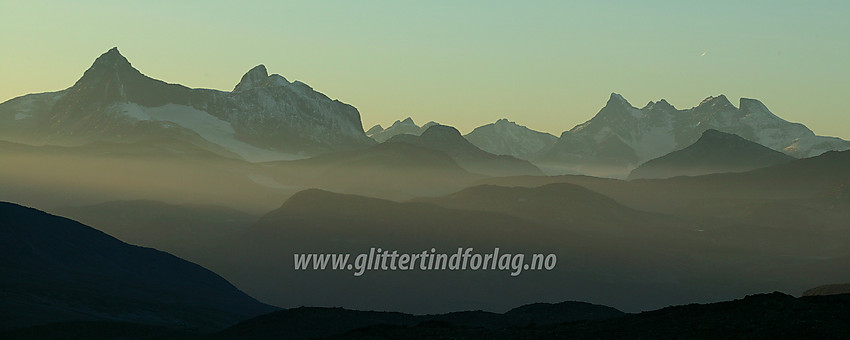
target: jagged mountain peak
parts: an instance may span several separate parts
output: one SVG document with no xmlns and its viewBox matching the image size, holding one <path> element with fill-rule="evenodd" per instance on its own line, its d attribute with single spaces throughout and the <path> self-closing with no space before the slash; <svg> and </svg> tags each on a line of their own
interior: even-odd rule
<svg viewBox="0 0 850 340">
<path fill-rule="evenodd" d="M 131 66 L 129 62 L 119 51 L 117 47 L 113 47 L 103 54 L 96 59 L 92 66 L 92 67 L 107 66 Z"/>
<path fill-rule="evenodd" d="M 233 92 L 239 92 L 261 87 L 278 86 L 286 86 L 291 83 L 284 77 L 278 74 L 269 75 L 265 65 L 261 64 L 254 67 L 244 74 L 239 83 L 234 87 Z M 295 83 L 304 84 L 296 81 Z"/>
<path fill-rule="evenodd" d="M 606 106 L 610 106 L 614 105 L 619 106 L 623 106 L 629 108 L 633 106 L 621 95 L 617 93 L 612 92 L 610 96 L 606 105 Z"/>
<path fill-rule="evenodd" d="M 511 121 L 505 118 L 502 118 L 497 120 L 494 124 L 495 126 L 500 127 L 508 128 L 513 127 L 522 127 L 522 126 L 513 121 Z"/>
<path fill-rule="evenodd" d="M 635 118 L 639 118 L 644 115 L 640 110 L 631 105 L 624 97 L 616 93 L 611 93 L 611 94 L 605 106 L 589 121 L 574 128 L 580 130 L 586 126 L 592 121 L 602 120 L 603 121 L 612 121 L 631 120 Z"/>
<path fill-rule="evenodd" d="M 85 72 L 81 78 L 75 84 L 76 87 L 91 87 L 95 84 L 103 82 L 114 83 L 113 78 L 118 82 L 124 82 L 129 77 L 135 78 L 140 77 L 144 77 L 139 71 L 135 69 L 127 59 L 119 52 L 117 47 L 113 47 L 105 53 L 101 54 Z"/>
</svg>

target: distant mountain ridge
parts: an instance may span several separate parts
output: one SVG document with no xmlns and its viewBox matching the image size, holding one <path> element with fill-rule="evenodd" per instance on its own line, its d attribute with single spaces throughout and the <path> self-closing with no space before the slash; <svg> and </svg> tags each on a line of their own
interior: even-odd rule
<svg viewBox="0 0 850 340">
<path fill-rule="evenodd" d="M 542 175 L 542 171 L 529 162 L 507 155 L 495 155 L 480 149 L 464 138 L 456 128 L 437 124 L 431 126 L 419 136 L 407 134 L 396 135 L 384 143 L 394 143 L 403 142 L 442 152 L 450 156 L 460 165 L 471 172 L 492 176 L 531 175 Z"/>
<path fill-rule="evenodd" d="M 359 113 L 353 106 L 329 98 L 301 82 L 290 82 L 280 75 L 269 75 L 263 65 L 256 66 L 245 74 L 232 92 L 203 89 L 194 89 L 149 78 L 133 67 L 116 47 L 101 55 L 73 86 L 65 90 L 19 97 L 0 104 L 0 137 L 10 141 L 31 144 L 79 145 L 98 141 L 109 142 L 126 142 L 158 136 L 176 138 L 230 156 L 236 156 L 252 161 L 300 158 L 323 152 L 367 146 L 374 143 L 364 134 Z"/>
<path fill-rule="evenodd" d="M 590 120 L 562 133 L 555 145 L 537 161 L 570 165 L 580 170 L 596 167 L 609 167 L 614 169 L 606 171 L 623 174 L 644 162 L 692 144 L 709 128 L 738 135 L 746 139 L 798 158 L 815 156 L 827 151 L 850 149 L 850 142 L 834 137 L 817 136 L 803 124 L 788 122 L 776 116 L 763 104 L 756 99 L 741 98 L 739 106 L 735 108 L 724 95 L 707 98 L 694 108 L 682 110 L 677 109 L 664 100 L 649 103 L 642 108 L 636 108 L 620 95 L 613 92 L 606 105 Z"/>
<path fill-rule="evenodd" d="M 425 132 L 430 127 L 439 123 L 431 121 L 421 126 L 416 125 L 412 118 L 409 117 L 403 120 L 397 120 L 389 127 L 385 129 L 379 125 L 375 125 L 366 132 L 366 135 L 378 142 L 383 142 L 397 135 L 404 134 L 408 134 L 418 136 Z"/>
<path fill-rule="evenodd" d="M 498 155 L 508 155 L 527 160 L 533 160 L 537 158 L 557 142 L 558 137 L 550 134 L 533 130 L 506 119 L 500 119 L 495 122 L 478 127 L 464 137 L 473 144 L 485 151 Z"/>
<path fill-rule="evenodd" d="M 697 142 L 685 148 L 651 160 L 639 166 L 631 172 L 628 179 L 649 178 L 666 178 L 678 176 L 694 176 L 714 173 L 735 172 L 742 172 L 789 162 L 795 158 L 747 140 L 736 135 L 724 133 L 713 129 L 705 131 Z"/>
</svg>

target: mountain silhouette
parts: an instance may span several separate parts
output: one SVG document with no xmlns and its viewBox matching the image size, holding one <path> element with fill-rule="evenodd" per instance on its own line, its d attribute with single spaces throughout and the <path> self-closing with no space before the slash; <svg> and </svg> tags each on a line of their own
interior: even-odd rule
<svg viewBox="0 0 850 340">
<path fill-rule="evenodd" d="M 500 155 L 494 155 L 480 149 L 468 141 L 453 127 L 442 125 L 432 125 L 419 136 L 404 134 L 397 135 L 389 139 L 386 143 L 394 143 L 403 142 L 443 152 L 453 158 L 459 165 L 472 172 L 492 176 L 529 175 L 542 175 L 541 171 L 529 162 L 510 156 Z"/>
<path fill-rule="evenodd" d="M 628 179 L 653 178 L 666 178 L 680 176 L 694 176 L 714 173 L 735 172 L 743 172 L 789 162 L 795 158 L 747 140 L 736 135 L 710 129 L 705 131 L 695 143 L 685 148 L 648 161 L 635 169 L 629 175 Z"/>
<path fill-rule="evenodd" d="M 849 320 L 850 294 L 835 296 L 820 296 L 797 298 L 778 292 L 768 294 L 758 294 L 735 300 L 708 304 L 694 304 L 677 306 L 609 319 L 562 323 L 554 325 L 532 325 L 524 327 L 508 327 L 497 329 L 488 329 L 447 322 L 423 322 L 414 326 L 399 324 L 389 324 L 364 327 L 331 337 L 333 339 L 384 339 L 389 338 L 422 339 L 448 338 L 457 339 L 585 339 L 618 338 L 687 338 L 704 339 L 733 338 L 796 338 L 841 339 L 850 335 L 845 323 Z"/>
<path fill-rule="evenodd" d="M 565 322 L 572 322 L 584 320 L 601 320 L 620 317 L 626 314 L 613 308 L 589 303 L 567 301 L 559 303 L 539 303 L 521 306 L 510 310 L 505 313 L 495 313 L 480 311 L 457 312 L 429 315 L 415 315 L 391 312 L 363 311 L 333 308 L 302 307 L 275 312 L 244 321 L 212 336 L 213 339 L 247 338 L 251 339 L 268 338 L 309 339 L 339 335 L 360 328 L 385 325 L 414 326 L 423 323 L 436 322 L 465 327 L 473 327 L 493 330 L 511 327 L 527 327 L 531 325 L 553 325 Z"/>
</svg>

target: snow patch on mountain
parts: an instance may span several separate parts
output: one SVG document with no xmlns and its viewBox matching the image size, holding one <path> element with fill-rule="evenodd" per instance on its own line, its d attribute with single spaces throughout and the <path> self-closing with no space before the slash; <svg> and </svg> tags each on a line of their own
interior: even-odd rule
<svg viewBox="0 0 850 340">
<path fill-rule="evenodd" d="M 133 103 L 123 103 L 118 106 L 116 111 L 125 117 L 137 121 L 156 121 L 173 123 L 196 133 L 206 140 L 238 155 L 251 162 L 259 162 L 279 160 L 291 160 L 305 157 L 257 147 L 239 140 L 235 136 L 235 131 L 231 124 L 208 113 L 189 106 L 174 104 L 168 104 L 158 107 L 149 108 Z"/>
<path fill-rule="evenodd" d="M 653 126 L 643 133 L 632 136 L 633 138 L 624 142 L 635 150 L 636 156 L 640 159 L 651 159 L 665 154 L 665 150 L 674 150 L 676 147 L 675 134 L 673 130 L 672 122 L 668 121 L 662 126 Z"/>
</svg>

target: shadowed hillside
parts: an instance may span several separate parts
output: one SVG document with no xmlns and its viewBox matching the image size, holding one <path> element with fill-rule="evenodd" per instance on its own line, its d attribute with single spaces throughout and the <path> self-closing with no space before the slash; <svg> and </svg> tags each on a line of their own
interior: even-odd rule
<svg viewBox="0 0 850 340">
<path fill-rule="evenodd" d="M 666 178 L 680 176 L 692 176 L 716 173 L 742 172 L 789 162 L 795 158 L 732 134 L 725 133 L 711 129 L 705 131 L 695 143 L 685 148 L 648 161 L 635 169 L 629 175 L 628 179 L 655 178 Z"/>
<path fill-rule="evenodd" d="M 10 203 L 0 203 L 0 254 L 0 274 L 2 322 L 0 328 L 5 329 L 63 321 L 119 321 L 185 328 L 216 329 L 246 318 L 276 309 L 258 302 L 240 291 L 219 276 L 197 265 L 156 250 L 129 245 L 91 228 L 74 221 Z"/>
</svg>

